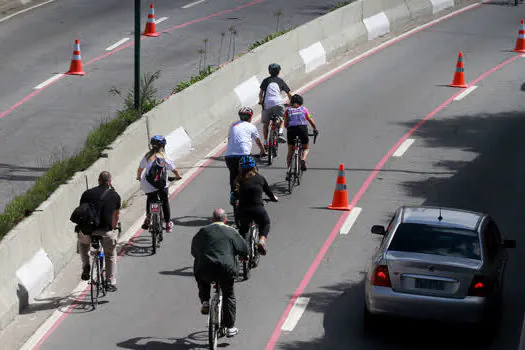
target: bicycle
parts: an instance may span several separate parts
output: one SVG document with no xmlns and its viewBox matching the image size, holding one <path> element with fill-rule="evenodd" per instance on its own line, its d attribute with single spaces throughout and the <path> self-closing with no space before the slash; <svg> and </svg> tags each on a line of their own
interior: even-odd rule
<svg viewBox="0 0 525 350">
<path fill-rule="evenodd" d="M 279 130 L 277 121 L 281 118 L 277 115 L 273 114 L 270 121 L 270 128 L 268 142 L 268 153 L 267 158 L 268 165 L 272 165 L 274 157 L 275 159 L 278 155 L 278 144 L 279 146 L 278 137 L 278 132 Z"/>
<path fill-rule="evenodd" d="M 291 160 L 290 165 L 287 171 L 288 189 L 291 194 L 295 185 L 299 186 L 301 177 L 303 172 L 301 168 L 301 163 L 302 155 L 303 151 L 301 142 L 299 137 L 297 135 L 294 140 L 294 152 Z M 314 136 L 313 144 L 316 144 L 317 133 L 309 133 L 308 136 Z"/>
<path fill-rule="evenodd" d="M 164 229 L 163 226 L 164 218 L 164 214 L 162 208 L 162 203 L 158 195 L 157 195 L 156 199 L 150 203 L 150 223 L 149 230 L 151 234 L 152 238 L 152 253 L 156 254 L 158 248 L 160 248 L 160 242 L 162 242 Z M 176 177 L 168 177 L 168 181 L 174 181 Z"/>
<path fill-rule="evenodd" d="M 223 337 L 225 333 L 225 328 L 222 324 L 222 316 L 223 312 L 222 308 L 223 300 L 222 292 L 218 283 L 219 282 L 214 281 L 211 285 L 215 292 L 211 298 L 209 304 L 210 306 L 208 318 L 208 331 L 209 343 L 210 349 L 216 350 L 218 343 L 218 338 Z"/>
<path fill-rule="evenodd" d="M 91 266 L 90 286 L 91 302 L 93 309 L 95 309 L 98 302 L 99 295 L 105 296 L 107 293 L 108 283 L 106 277 L 106 271 L 104 263 L 105 256 L 103 251 L 101 248 L 101 241 L 102 237 L 98 236 L 91 235 L 91 246 L 94 250 L 91 250 L 92 261 Z M 120 221 L 117 226 L 117 230 L 119 231 L 119 235 L 122 231 L 121 224 Z"/>
</svg>

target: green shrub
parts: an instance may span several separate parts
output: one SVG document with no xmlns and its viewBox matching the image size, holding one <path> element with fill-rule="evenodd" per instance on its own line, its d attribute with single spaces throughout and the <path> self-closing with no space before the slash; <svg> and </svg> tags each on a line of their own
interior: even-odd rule
<svg viewBox="0 0 525 350">
<path fill-rule="evenodd" d="M 182 91 L 192 85 L 204 79 L 219 69 L 219 67 L 206 66 L 208 67 L 204 68 L 206 69 L 200 70 L 199 74 L 195 76 L 191 76 L 188 80 L 186 80 L 179 82 L 172 92 L 174 94 Z"/>
<path fill-rule="evenodd" d="M 249 46 L 249 50 L 252 50 L 259 46 L 260 46 L 288 32 L 290 30 L 281 30 L 281 31 L 273 33 L 269 35 L 263 39 L 255 42 Z"/>
<path fill-rule="evenodd" d="M 353 1 L 349 0 L 345 0 L 347 1 L 340 1 L 333 6 L 333 7 L 329 9 L 329 12 L 331 12 L 347 5 L 351 3 Z"/>
</svg>

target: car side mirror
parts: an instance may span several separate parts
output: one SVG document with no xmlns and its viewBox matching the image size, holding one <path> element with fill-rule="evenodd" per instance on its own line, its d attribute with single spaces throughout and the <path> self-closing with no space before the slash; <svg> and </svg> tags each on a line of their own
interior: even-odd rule
<svg viewBox="0 0 525 350">
<path fill-rule="evenodd" d="M 374 225 L 373 227 L 372 225 L 371 231 L 373 234 L 384 235 L 386 234 L 386 231 L 384 226 L 378 225 Z"/>
<path fill-rule="evenodd" d="M 514 240 L 505 240 L 503 241 L 503 245 L 505 248 L 509 248 L 512 249 L 516 248 L 516 241 Z"/>
</svg>

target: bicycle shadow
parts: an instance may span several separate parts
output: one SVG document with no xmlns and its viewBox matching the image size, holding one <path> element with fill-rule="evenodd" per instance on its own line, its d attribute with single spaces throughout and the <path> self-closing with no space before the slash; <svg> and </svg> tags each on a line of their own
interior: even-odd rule
<svg viewBox="0 0 525 350">
<path fill-rule="evenodd" d="M 172 271 L 160 271 L 159 274 L 163 275 L 172 276 L 176 276 L 193 277 L 194 275 L 192 266 L 188 266 L 182 268 L 176 269 Z"/>
<path fill-rule="evenodd" d="M 124 255 L 131 257 L 147 257 L 153 255 L 152 242 L 150 234 L 145 236 L 139 236 L 134 240 L 129 242 L 125 251 Z"/>
<path fill-rule="evenodd" d="M 187 337 L 181 338 L 165 338 L 143 337 L 137 337 L 115 344 L 120 348 L 135 350 L 187 350 L 208 349 L 208 336 L 207 331 L 200 331 L 189 334 Z M 219 347 L 224 347 L 230 345 L 227 343 L 218 344 Z"/>
<path fill-rule="evenodd" d="M 56 310 L 63 313 L 78 314 L 82 314 L 96 310 L 92 307 L 90 297 L 89 290 L 76 292 L 65 296 L 35 298 L 33 303 L 32 303 L 22 310 L 20 312 L 21 315 L 26 315 L 48 310 Z M 108 300 L 99 300 L 99 305 L 103 305 L 108 303 Z"/>
</svg>

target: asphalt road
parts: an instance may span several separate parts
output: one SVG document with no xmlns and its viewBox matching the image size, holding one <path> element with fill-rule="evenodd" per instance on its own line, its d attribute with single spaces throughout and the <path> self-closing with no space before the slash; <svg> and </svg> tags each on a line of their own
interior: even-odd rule
<svg viewBox="0 0 525 350">
<path fill-rule="evenodd" d="M 113 86 L 127 92 L 133 83 L 133 2 L 94 0 L 89 2 L 77 0 L 58 0 L 42 7 L 0 23 L 0 127 L 0 212 L 4 209 L 6 203 L 16 195 L 25 192 L 52 162 L 80 150 L 88 133 L 106 117 L 113 117 L 123 100 L 108 93 Z M 198 52 L 204 45 L 204 39 L 208 39 L 208 64 L 217 64 L 230 58 L 233 50 L 228 29 L 233 26 L 237 31 L 234 50 L 238 53 L 277 29 L 277 18 L 273 16 L 279 9 L 282 13 L 279 28 L 290 28 L 304 23 L 326 13 L 338 0 L 208 0 L 183 9 L 194 1 L 189 0 L 155 0 L 156 19 L 169 18 L 156 26 L 158 31 L 164 31 L 159 38 L 148 38 L 142 41 L 142 72 L 161 71 L 161 78 L 156 85 L 159 97 L 163 98 L 169 95 L 177 83 L 198 72 L 200 56 Z M 57 73 L 68 71 L 75 38 L 80 39 L 84 69 L 87 73 L 85 77 L 68 76 L 40 90 L 33 89 Z M 142 1 L 142 31 L 144 28 L 150 2 Z M 105 49 L 124 38 L 131 38 L 128 42 L 110 52 Z M 226 34 L 221 51 L 221 32 Z"/>
<path fill-rule="evenodd" d="M 522 199 L 525 195 L 522 132 L 524 126 L 523 77 L 525 60 L 521 57 L 510 61 L 521 13 L 507 6 L 483 5 L 411 36 L 369 57 L 305 93 L 306 106 L 313 112 L 322 133 L 309 158 L 309 169 L 299 190 L 290 195 L 282 194 L 284 175 L 283 159 L 262 171 L 281 197 L 280 202 L 267 205 L 272 221 L 268 255 L 249 281 L 237 284 L 239 336 L 223 342 L 228 349 L 265 349 L 292 296 L 342 214 L 324 209 L 331 201 L 338 163 L 345 163 L 350 198 L 358 194 L 374 169 L 401 137 L 423 118 L 433 116 L 410 136 L 415 141 L 402 157 L 389 158 L 356 204 L 363 210 L 348 235 L 337 235 L 302 295 L 310 299 L 305 312 L 293 331 L 280 334 L 276 349 L 467 349 L 479 335 L 434 323 L 398 321 L 386 324 L 372 337 L 362 336 L 363 272 L 379 240 L 368 232 L 371 224 L 386 224 L 394 210 L 401 204 L 430 204 L 485 211 L 493 215 L 506 237 L 516 239 L 518 248 L 511 254 L 507 272 L 502 326 L 486 349 L 514 350 L 518 345 L 524 309 L 523 294 L 525 290 L 520 268 L 524 263 L 525 243 L 522 222 Z M 206 349 L 206 318 L 200 315 L 189 247 L 193 235 L 206 221 L 214 207 L 227 206 L 227 172 L 222 161 L 217 160 L 208 167 L 172 201 L 175 232 L 167 237 L 159 253 L 149 257 L 149 236 L 139 236 L 119 264 L 119 292 L 108 297 L 106 303 L 92 313 L 82 302 L 47 338 L 39 349 Z M 460 91 L 449 87 L 458 50 L 464 51 L 468 81 L 482 76 L 473 92 L 457 102 L 449 99 Z"/>
</svg>

